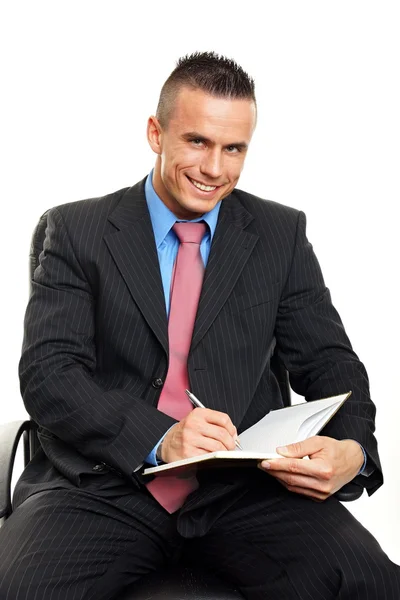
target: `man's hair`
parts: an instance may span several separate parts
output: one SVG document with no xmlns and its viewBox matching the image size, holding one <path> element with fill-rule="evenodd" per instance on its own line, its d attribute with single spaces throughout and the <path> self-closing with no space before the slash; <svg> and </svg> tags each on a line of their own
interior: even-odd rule
<svg viewBox="0 0 400 600">
<path fill-rule="evenodd" d="M 178 94 L 182 87 L 201 90 L 215 97 L 233 99 L 251 99 L 256 105 L 254 80 L 233 60 L 219 55 L 214 52 L 196 52 L 178 59 L 177 65 L 164 84 L 161 91 L 156 114 L 162 128 L 167 127 Z"/>
</svg>

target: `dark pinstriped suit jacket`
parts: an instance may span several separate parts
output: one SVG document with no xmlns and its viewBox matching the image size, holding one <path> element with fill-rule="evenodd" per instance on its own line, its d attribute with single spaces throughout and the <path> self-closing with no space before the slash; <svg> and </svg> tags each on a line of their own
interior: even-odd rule
<svg viewBox="0 0 400 600">
<path fill-rule="evenodd" d="M 26 408 L 39 426 L 43 451 L 34 466 L 38 477 L 50 462 L 74 484 L 97 463 L 104 463 L 124 475 L 139 488 L 142 476 L 134 472 L 174 420 L 156 409 L 160 390 L 152 383 L 165 377 L 168 365 L 167 317 L 156 248 L 142 182 L 104 197 L 62 205 L 50 211 L 45 241 L 26 314 L 23 352 L 20 364 L 21 387 Z M 369 396 L 367 373 L 352 349 L 323 280 L 320 268 L 305 233 L 305 214 L 294 209 L 235 190 L 222 203 L 203 284 L 188 363 L 191 389 L 211 408 L 228 413 L 240 432 L 257 421 L 270 409 L 282 406 L 278 385 L 270 370 L 270 355 L 276 351 L 290 373 L 292 389 L 311 400 L 352 390 L 353 394 L 321 433 L 340 439 L 352 438 L 362 443 L 375 470 L 372 476 L 356 478 L 372 494 L 383 482 L 374 431 L 375 408 Z M 189 536 L 195 529 L 205 531 L 218 511 L 218 499 L 239 495 L 250 469 L 226 473 L 201 473 L 201 487 L 188 499 L 179 518 L 181 531 Z"/>
</svg>

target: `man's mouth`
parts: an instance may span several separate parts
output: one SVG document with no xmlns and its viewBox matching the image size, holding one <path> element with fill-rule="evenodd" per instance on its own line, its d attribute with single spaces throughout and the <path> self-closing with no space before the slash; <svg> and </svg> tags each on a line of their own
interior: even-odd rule
<svg viewBox="0 0 400 600">
<path fill-rule="evenodd" d="M 214 186 L 206 185 L 193 179 L 188 176 L 187 176 L 190 182 L 198 189 L 204 192 L 211 192 L 218 188 L 219 187 L 221 186 Z"/>
</svg>

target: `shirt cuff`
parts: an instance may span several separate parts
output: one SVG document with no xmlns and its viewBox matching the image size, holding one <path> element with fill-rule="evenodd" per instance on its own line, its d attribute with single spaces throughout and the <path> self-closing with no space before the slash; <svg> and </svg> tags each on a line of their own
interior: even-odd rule
<svg viewBox="0 0 400 600">
<path fill-rule="evenodd" d="M 358 442 L 357 442 L 359 445 L 363 453 L 364 457 L 364 462 L 360 470 L 357 474 L 358 475 L 363 474 L 363 472 L 365 469 L 367 461 L 367 455 L 362 445 Z M 356 441 L 355 439 L 354 441 Z"/>
<path fill-rule="evenodd" d="M 147 456 L 145 459 L 145 462 L 154 465 L 152 466 L 157 466 L 162 463 L 157 460 L 157 456 L 156 456 L 158 448 L 170 429 L 175 425 L 172 425 L 165 433 L 153 449 Z"/>
</svg>

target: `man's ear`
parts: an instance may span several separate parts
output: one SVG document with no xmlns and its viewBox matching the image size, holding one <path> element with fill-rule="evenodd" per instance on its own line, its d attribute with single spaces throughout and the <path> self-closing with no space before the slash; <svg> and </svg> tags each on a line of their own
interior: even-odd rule
<svg viewBox="0 0 400 600">
<path fill-rule="evenodd" d="M 150 116 L 148 120 L 147 127 L 147 138 L 150 146 L 153 151 L 160 156 L 161 153 L 162 130 L 158 119 L 154 116 Z"/>
</svg>

